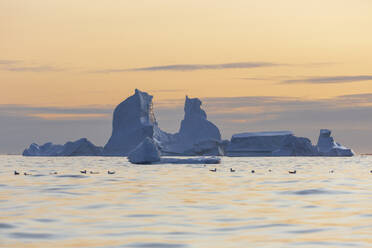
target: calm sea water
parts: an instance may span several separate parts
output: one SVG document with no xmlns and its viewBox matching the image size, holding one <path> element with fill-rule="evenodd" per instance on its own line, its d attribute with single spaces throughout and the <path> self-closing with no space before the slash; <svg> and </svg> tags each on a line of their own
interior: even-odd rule
<svg viewBox="0 0 372 248">
<path fill-rule="evenodd" d="M 372 161 L 372 157 L 357 156 L 352 158 L 302 158 L 298 157 L 272 158 L 223 158 L 221 165 L 130 165 L 125 158 L 91 157 L 53 158 L 33 158 L 18 156 L 0 156 L 0 247 L 153 247 L 179 248 L 186 247 L 372 247 Z M 13 170 L 31 173 L 31 176 L 14 175 Z M 106 170 L 114 170 L 116 174 L 108 175 Z M 86 176 L 79 171 L 85 169 L 89 170 Z M 289 174 L 288 170 L 296 170 L 297 174 Z M 90 169 L 101 174 L 89 174 Z M 209 172 L 215 166 L 218 172 Z M 237 170 L 233 173 L 229 172 L 230 167 Z M 59 174 L 51 175 L 55 170 Z"/>
</svg>

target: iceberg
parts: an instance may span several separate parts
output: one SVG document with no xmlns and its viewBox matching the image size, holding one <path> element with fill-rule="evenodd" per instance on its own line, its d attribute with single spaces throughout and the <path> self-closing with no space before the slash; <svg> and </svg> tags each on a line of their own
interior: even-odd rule
<svg viewBox="0 0 372 248">
<path fill-rule="evenodd" d="M 221 142 L 221 135 L 218 127 L 208 120 L 205 112 L 201 107 L 202 103 L 200 99 L 196 98 L 190 98 L 186 96 L 184 108 L 184 119 L 182 120 L 179 132 L 172 135 L 166 140 L 161 140 L 161 151 L 163 155 L 177 155 L 186 156 L 209 155 L 213 155 L 220 156 L 224 155 L 223 142 Z"/>
<path fill-rule="evenodd" d="M 182 159 L 178 158 L 161 158 L 160 153 L 154 140 L 148 137 L 146 137 L 144 141 L 139 144 L 134 150 L 129 153 L 128 158 L 129 162 L 133 164 L 216 164 L 220 163 L 221 159 L 216 157 L 208 157 L 186 158 Z"/>
<path fill-rule="evenodd" d="M 154 141 L 148 137 L 146 137 L 134 150 L 130 152 L 128 156 L 128 160 L 132 163 L 137 164 L 149 164 L 160 161 L 160 153 Z"/>
<path fill-rule="evenodd" d="M 115 109 L 113 115 L 112 135 L 105 146 L 104 145 L 103 155 L 110 156 L 127 156 L 129 152 L 138 146 L 144 139 L 148 137 L 152 139 L 157 137 L 157 143 L 168 138 L 168 134 L 160 130 L 158 127 L 154 113 L 153 114 L 152 96 L 145 92 L 136 89 L 134 94 L 119 104 Z"/>
<path fill-rule="evenodd" d="M 320 133 L 318 140 L 317 146 L 316 146 L 319 153 L 323 156 L 353 156 L 354 152 L 350 149 L 343 146 L 338 143 L 336 143 L 331 135 L 331 130 L 326 129 L 322 129 L 321 128 Z"/>
<path fill-rule="evenodd" d="M 199 157 L 195 158 L 183 158 L 185 159 L 177 158 L 161 158 L 159 164 L 218 164 L 221 162 L 221 158 L 217 157 Z"/>
<path fill-rule="evenodd" d="M 226 149 L 226 155 L 231 157 L 240 156 L 314 156 L 318 155 L 317 149 L 312 145 L 311 141 L 307 138 L 294 136 L 292 132 L 288 131 L 275 131 L 271 132 L 253 132 L 236 134 L 232 136 L 231 140 Z"/>
<path fill-rule="evenodd" d="M 57 154 L 61 153 L 63 149 L 63 145 L 57 145 L 50 142 L 44 144 L 39 146 L 38 144 L 34 143 L 33 143 L 27 148 L 23 151 L 22 155 L 25 156 L 57 156 Z"/>
<path fill-rule="evenodd" d="M 73 142 L 68 142 L 63 145 L 54 144 L 50 142 L 44 144 L 40 146 L 34 143 L 30 145 L 31 146 L 23 151 L 23 156 L 98 156 L 102 154 L 103 148 L 96 146 L 88 140 L 86 138 L 82 138 Z"/>
<path fill-rule="evenodd" d="M 186 96 L 184 111 L 185 115 L 178 133 L 172 134 L 162 131 L 158 126 L 153 110 L 152 96 L 147 93 L 136 89 L 135 94 L 126 99 L 115 108 L 113 116 L 113 128 L 111 137 L 104 147 L 103 155 L 108 156 L 126 156 L 146 138 L 153 139 L 161 154 L 164 155 L 179 155 L 184 156 L 188 155 L 192 156 L 199 155 L 223 155 L 223 151 L 221 142 L 221 135 L 219 130 L 212 122 L 208 121 L 205 111 L 201 109 L 201 101 L 197 98 L 190 98 Z"/>
</svg>

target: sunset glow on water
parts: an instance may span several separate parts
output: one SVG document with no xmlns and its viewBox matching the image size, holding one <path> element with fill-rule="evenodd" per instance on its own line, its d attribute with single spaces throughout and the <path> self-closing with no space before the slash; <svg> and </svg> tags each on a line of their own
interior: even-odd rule
<svg viewBox="0 0 372 248">
<path fill-rule="evenodd" d="M 0 156 L 0 247 L 189 247 L 372 247 L 372 216 L 371 169 L 372 157 L 362 156 L 347 158 L 290 157 L 274 158 L 222 158 L 221 165 L 130 165 L 125 158 L 98 157 L 50 158 L 11 156 Z M 115 171 L 114 175 L 108 175 L 106 170 Z M 296 170 L 297 174 L 289 174 L 288 170 Z M 14 170 L 20 171 L 21 175 L 14 175 Z M 90 170 L 101 174 L 89 174 Z M 86 168 L 87 174 L 79 173 Z M 24 177 L 23 172 L 32 173 Z M 237 171 L 230 173 L 230 167 Z M 218 172 L 211 172 L 215 167 Z"/>
</svg>

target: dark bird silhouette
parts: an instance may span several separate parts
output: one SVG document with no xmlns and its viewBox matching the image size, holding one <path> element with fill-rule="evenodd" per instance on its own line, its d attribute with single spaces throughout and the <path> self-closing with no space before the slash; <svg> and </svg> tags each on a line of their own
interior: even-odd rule
<svg viewBox="0 0 372 248">
<path fill-rule="evenodd" d="M 331 170 L 330 173 L 334 173 L 334 170 Z"/>
<path fill-rule="evenodd" d="M 217 168 L 213 168 L 215 169 L 210 169 L 211 172 L 216 172 L 217 170 Z"/>
<path fill-rule="evenodd" d="M 19 175 L 20 173 L 16 171 L 14 171 L 14 175 Z"/>
<path fill-rule="evenodd" d="M 267 171 L 272 172 L 272 170 L 270 169 Z"/>
<path fill-rule="evenodd" d="M 231 168 L 230 167 L 230 172 L 235 172 L 237 170 L 235 170 Z"/>
<path fill-rule="evenodd" d="M 109 171 L 108 169 L 107 173 L 110 174 L 115 174 L 115 171 Z"/>
<path fill-rule="evenodd" d="M 91 171 L 90 170 L 90 174 L 99 174 L 99 172 Z"/>
<path fill-rule="evenodd" d="M 255 173 L 255 170 L 251 170 L 251 173 Z"/>
<path fill-rule="evenodd" d="M 50 175 L 55 175 L 59 173 L 56 172 L 50 172 Z"/>
<path fill-rule="evenodd" d="M 25 177 L 26 176 L 31 175 L 31 174 L 24 172 Z"/>
<path fill-rule="evenodd" d="M 290 175 L 291 174 L 296 174 L 296 170 L 292 170 L 294 171 L 288 171 Z"/>
<path fill-rule="evenodd" d="M 87 172 L 87 170 L 84 170 L 80 171 L 81 173 L 86 174 Z"/>
</svg>

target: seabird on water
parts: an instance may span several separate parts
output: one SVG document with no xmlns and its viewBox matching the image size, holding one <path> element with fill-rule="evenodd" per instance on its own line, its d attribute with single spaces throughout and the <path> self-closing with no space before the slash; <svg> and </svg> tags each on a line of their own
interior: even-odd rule
<svg viewBox="0 0 372 248">
<path fill-rule="evenodd" d="M 87 172 L 87 170 L 81 170 L 80 172 L 84 174 L 88 173 Z"/>
<path fill-rule="evenodd" d="M 235 170 L 231 168 L 230 167 L 230 172 L 235 172 L 237 170 Z"/>
<path fill-rule="evenodd" d="M 217 168 L 213 168 L 215 169 L 210 169 L 211 172 L 216 172 L 217 170 Z"/>
<path fill-rule="evenodd" d="M 115 174 L 115 171 L 109 171 L 108 169 L 107 173 L 110 174 Z"/>
<path fill-rule="evenodd" d="M 296 174 L 296 170 L 292 170 L 294 171 L 288 171 L 290 175 L 291 174 Z"/>
</svg>

